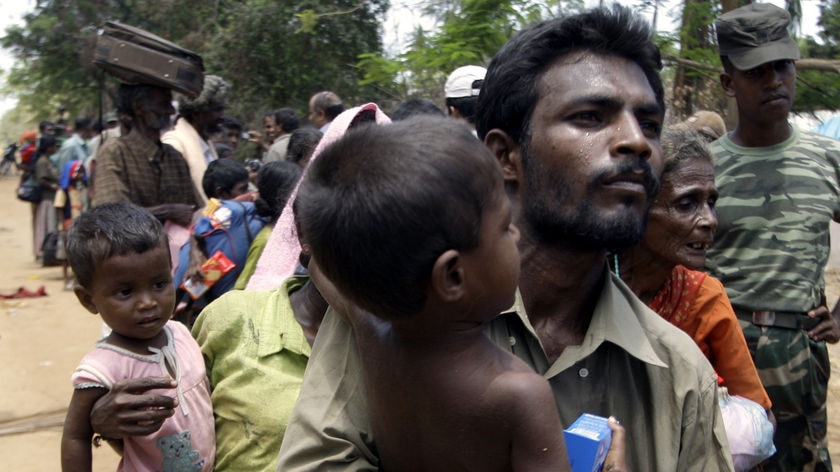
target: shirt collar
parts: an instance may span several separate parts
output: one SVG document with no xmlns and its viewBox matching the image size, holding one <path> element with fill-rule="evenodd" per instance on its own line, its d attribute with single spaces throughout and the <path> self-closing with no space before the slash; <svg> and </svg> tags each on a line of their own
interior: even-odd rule
<svg viewBox="0 0 840 472">
<path fill-rule="evenodd" d="M 648 332 L 643 325 L 649 316 L 659 317 L 641 302 L 620 279 L 607 271 L 607 278 L 603 286 L 589 326 L 581 345 L 566 347 L 561 355 L 544 375 L 548 378 L 556 375 L 595 352 L 603 342 L 610 342 L 620 347 L 632 356 L 645 363 L 662 367 L 667 367 L 666 363 L 658 356 L 650 342 Z M 540 340 L 529 320 L 520 294 L 517 289 L 514 305 L 509 311 L 515 312 L 527 330 L 538 340 Z"/>
<path fill-rule="evenodd" d="M 284 350 L 309 357 L 311 353 L 311 347 L 307 341 L 302 329 L 296 320 L 292 309 L 289 294 L 303 286 L 308 281 L 308 276 L 294 276 L 286 279 L 279 288 L 275 289 L 278 293 L 268 297 L 261 311 L 255 315 L 255 321 L 262 336 L 259 343 L 257 351 L 258 356 L 263 357 L 269 356 Z"/>
</svg>

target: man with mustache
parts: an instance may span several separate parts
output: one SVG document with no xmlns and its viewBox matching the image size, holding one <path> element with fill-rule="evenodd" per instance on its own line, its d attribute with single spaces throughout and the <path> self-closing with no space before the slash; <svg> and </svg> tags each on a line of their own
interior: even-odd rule
<svg viewBox="0 0 840 472">
<path fill-rule="evenodd" d="M 130 202 L 146 208 L 161 221 L 170 220 L 185 228 L 190 225 L 193 213 L 201 200 L 190 178 L 190 172 L 186 162 L 180 153 L 160 140 L 161 132 L 170 126 L 170 117 L 175 111 L 172 105 L 172 93 L 170 89 L 150 84 L 120 84 L 117 110 L 130 115 L 133 125 L 128 134 L 106 141 L 99 150 L 94 175 L 96 186 L 93 205 L 110 202 Z"/>
<path fill-rule="evenodd" d="M 705 262 L 711 273 L 723 282 L 742 327 L 760 377 L 772 401 L 778 424 L 774 440 L 778 452 L 765 463 L 764 471 L 831 470 L 827 438 L 826 393 L 830 366 L 825 342 L 836 343 L 840 337 L 837 306 L 830 312 L 825 299 L 823 274 L 829 255 L 829 227 L 831 220 L 840 221 L 840 142 L 795 128 L 788 120 L 795 94 L 796 68 L 794 61 L 800 58 L 798 47 L 788 33 L 790 16 L 786 10 L 767 3 L 753 3 L 726 13 L 714 21 L 724 70 L 720 77 L 724 92 L 737 101 L 738 123 L 732 132 L 712 143 L 719 198 L 717 202 L 718 230 Z"/>
<path fill-rule="evenodd" d="M 210 137 L 222 131 L 227 94 L 229 87 L 223 79 L 214 75 L 205 75 L 202 93 L 194 99 L 183 95 L 178 96 L 178 115 L 173 128 L 165 132 L 161 138 L 162 142 L 170 145 L 183 155 L 189 166 L 192 180 L 202 200 L 206 201 L 207 197 L 203 190 L 202 179 L 208 163 L 219 158 Z"/>
<path fill-rule="evenodd" d="M 508 42 L 491 61 L 477 105 L 477 134 L 500 161 L 516 227 L 520 228 L 521 271 L 515 305 L 488 323 L 485 332 L 495 343 L 519 357 L 549 381 L 562 422 L 567 426 L 583 413 L 617 417 L 627 430 L 626 466 L 632 471 L 720 471 L 733 470 L 717 401 L 716 374 L 691 339 L 650 310 L 606 267 L 606 251 L 635 245 L 643 235 L 647 210 L 657 189 L 662 160 L 659 138 L 665 109 L 658 51 L 652 42 L 649 24 L 623 6 L 538 23 Z M 285 434 L 278 461 L 277 471 L 342 470 L 375 470 L 380 463 L 370 425 L 356 341 L 348 323 L 330 309 L 320 327 L 306 371 L 300 396 Z M 463 398 L 465 409 L 475 399 Z"/>
</svg>

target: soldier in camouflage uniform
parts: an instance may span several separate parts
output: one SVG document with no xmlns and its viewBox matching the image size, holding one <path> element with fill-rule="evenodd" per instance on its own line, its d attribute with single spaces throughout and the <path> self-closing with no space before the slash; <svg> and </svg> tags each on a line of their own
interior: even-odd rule
<svg viewBox="0 0 840 472">
<path fill-rule="evenodd" d="M 823 272 L 829 256 L 829 227 L 831 220 L 840 221 L 840 142 L 795 128 L 787 119 L 794 99 L 796 74 L 795 61 L 801 54 L 788 33 L 789 13 L 770 4 L 751 4 L 723 14 L 715 23 L 724 71 L 720 81 L 727 95 L 737 100 L 738 124 L 734 130 L 711 144 L 715 159 L 716 181 L 720 196 L 717 206 L 719 224 L 716 239 L 708 253 L 707 264 L 710 272 L 722 281 L 739 318 L 762 381 L 772 401 L 778 425 L 774 440 L 778 451 L 764 466 L 764 470 L 831 471 L 826 434 L 826 392 L 830 369 L 825 342 L 836 343 L 840 337 L 836 308 L 829 313 L 825 299 Z"/>
</svg>

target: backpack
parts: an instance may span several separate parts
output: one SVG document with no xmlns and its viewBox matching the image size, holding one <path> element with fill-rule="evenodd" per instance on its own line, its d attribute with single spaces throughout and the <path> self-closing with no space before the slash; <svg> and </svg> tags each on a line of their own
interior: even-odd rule
<svg viewBox="0 0 840 472">
<path fill-rule="evenodd" d="M 250 245 L 256 235 L 268 222 L 257 214 L 254 204 L 250 202 L 240 202 L 233 200 L 223 200 L 211 199 L 207 206 L 218 204 L 219 206 L 209 214 L 201 217 L 193 227 L 193 234 L 202 246 L 202 252 L 209 257 L 219 251 L 235 265 L 198 298 L 189 302 L 195 308 L 200 308 L 232 289 L 245 264 Z M 179 302 L 192 298 L 182 286 L 189 264 L 190 240 L 179 251 L 178 265 L 173 280 Z"/>
</svg>

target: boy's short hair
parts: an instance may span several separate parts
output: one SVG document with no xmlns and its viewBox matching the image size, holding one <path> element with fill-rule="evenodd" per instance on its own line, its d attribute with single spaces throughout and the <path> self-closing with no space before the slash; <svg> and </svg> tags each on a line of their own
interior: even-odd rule
<svg viewBox="0 0 840 472">
<path fill-rule="evenodd" d="M 209 163 L 202 178 L 202 187 L 208 198 L 218 198 L 217 188 L 229 192 L 238 184 L 249 179 L 248 171 L 243 164 L 231 159 L 224 158 L 220 158 Z"/>
<path fill-rule="evenodd" d="M 439 256 L 450 248 L 465 252 L 477 246 L 482 214 L 497 188 L 502 188 L 501 170 L 489 149 L 476 139 L 466 125 L 445 118 L 419 116 L 388 125 L 363 127 L 352 131 L 325 149 L 306 174 L 295 202 L 295 209 L 301 240 L 310 246 L 313 258 L 331 281 L 356 304 L 377 315 L 387 317 L 411 315 L 424 308 L 431 269 Z"/>
<path fill-rule="evenodd" d="M 68 260 L 79 284 L 84 287 L 90 289 L 96 267 L 110 257 L 132 253 L 142 253 L 164 245 L 168 249 L 168 237 L 161 223 L 144 208 L 131 203 L 119 202 L 98 205 L 82 213 L 73 223 L 67 234 L 66 249 Z"/>
</svg>

